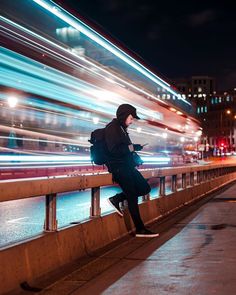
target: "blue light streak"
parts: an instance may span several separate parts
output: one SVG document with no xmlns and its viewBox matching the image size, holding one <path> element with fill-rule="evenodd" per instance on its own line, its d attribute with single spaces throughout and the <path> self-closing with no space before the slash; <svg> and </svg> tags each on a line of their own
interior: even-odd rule
<svg viewBox="0 0 236 295">
<path fill-rule="evenodd" d="M 3 65 L 0 74 L 0 78 L 3 85 L 50 98 L 59 101 L 76 105 L 88 110 L 95 110 L 112 117 L 114 114 L 118 105 L 127 102 L 121 97 L 114 93 L 110 92 L 110 99 L 106 98 L 104 101 L 101 96 L 107 96 L 103 89 L 96 86 L 80 80 L 53 68 L 49 67 L 45 70 L 43 64 L 32 60 L 19 54 L 4 48 L 1 48 L 0 52 L 0 56 Z M 150 116 L 150 111 L 143 108 L 139 108 L 139 112 L 146 118 Z M 151 116 L 160 121 L 160 114 L 158 113 L 152 112 Z M 102 98 L 98 100 L 98 93 Z"/>
<path fill-rule="evenodd" d="M 87 144 L 71 142 L 59 141 L 55 140 L 41 139 L 28 138 L 24 137 L 24 138 L 14 136 L 8 137 L 10 136 L 0 136 L 0 139 L 11 139 L 9 138 L 16 140 L 21 140 L 33 142 L 42 142 L 58 144 L 69 145 L 75 146 L 79 146 L 88 147 L 89 145 L 89 143 Z"/>
<path fill-rule="evenodd" d="M 22 37 L 32 46 L 42 50 L 51 54 L 56 55 L 58 59 L 71 65 L 76 65 L 104 79 L 104 75 L 115 79 L 122 83 L 121 84 L 117 83 L 116 84 L 124 87 L 123 84 L 149 97 L 157 101 L 159 101 L 163 104 L 168 105 L 165 101 L 152 94 L 151 92 L 148 92 L 143 89 L 136 86 L 130 83 L 126 80 L 121 78 L 109 71 L 101 67 L 87 59 L 83 56 L 80 56 L 65 48 L 56 44 L 45 38 L 15 23 L 10 20 L 0 16 L 0 20 L 3 20 L 4 22 L 14 26 L 16 28 L 20 29 L 21 31 L 31 35 L 39 40 L 54 47 L 58 51 L 54 51 L 40 43 L 36 43 L 25 36 L 19 35 L 19 37 L 22 41 Z M 80 63 L 78 63 L 74 60 L 69 59 L 66 55 L 70 54 L 72 56 L 78 60 L 80 60 Z M 83 66 L 82 62 L 86 63 L 89 67 Z M 67 54 L 65 55 L 58 53 L 61 51 Z M 191 104 L 190 103 L 184 100 L 187 104 Z M 180 95 L 177 98 L 182 99 Z M 92 70 L 96 68 L 96 71 Z"/>
<path fill-rule="evenodd" d="M 64 21 L 69 25 L 73 27 L 104 48 L 128 64 L 142 74 L 158 85 L 162 87 L 175 96 L 179 99 L 188 104 L 191 105 L 189 102 L 182 98 L 180 94 L 171 89 L 169 84 L 153 73 L 148 69 L 134 59 L 125 52 L 113 44 L 108 40 L 81 21 L 68 12 L 51 1 L 39 0 L 31 0 L 55 15 L 59 18 Z"/>
<path fill-rule="evenodd" d="M 160 157 L 156 156 L 158 157 L 153 156 L 153 157 L 151 156 L 147 156 L 149 157 L 141 157 L 145 164 L 146 162 L 147 164 L 149 163 L 168 162 L 166 163 L 170 162 L 171 159 L 168 157 Z"/>
<path fill-rule="evenodd" d="M 1 165 L 12 163 L 14 163 L 20 165 L 24 165 L 25 163 L 29 164 L 40 163 L 41 165 L 46 164 L 69 164 L 78 165 L 76 164 L 85 165 L 87 164 L 92 165 L 91 161 L 90 156 L 86 156 L 68 155 L 64 156 L 60 155 L 23 155 L 17 154 L 19 155 L 0 155 L 0 159 Z M 167 164 L 170 162 L 170 158 L 164 157 L 141 157 L 145 164 L 149 165 L 151 164 L 158 165 L 163 164 Z"/>
<path fill-rule="evenodd" d="M 43 163 L 52 162 L 60 163 L 79 162 L 86 163 L 90 162 L 91 163 L 90 157 L 88 156 L 74 156 L 70 155 L 66 156 L 57 155 L 53 155 L 47 156 L 49 155 L 38 156 L 26 155 L 28 156 L 22 155 L 0 155 L 0 161 L 2 162 L 6 162 L 6 161 L 10 162 L 14 161 L 15 162 L 45 162 Z"/>
</svg>

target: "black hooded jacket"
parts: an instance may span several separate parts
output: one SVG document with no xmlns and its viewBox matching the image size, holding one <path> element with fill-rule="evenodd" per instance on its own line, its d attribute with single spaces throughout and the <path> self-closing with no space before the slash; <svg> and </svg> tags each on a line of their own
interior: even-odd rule
<svg viewBox="0 0 236 295">
<path fill-rule="evenodd" d="M 132 106 L 128 105 L 122 105 L 122 108 L 118 108 L 117 113 L 117 118 L 113 119 L 105 128 L 105 136 L 107 148 L 109 153 L 108 157 L 108 161 L 107 165 L 109 170 L 113 170 L 121 165 L 132 167 L 135 166 L 132 153 L 129 148 L 132 143 L 126 130 L 125 121 L 131 113 L 133 116 L 133 111 L 137 112 Z"/>
</svg>

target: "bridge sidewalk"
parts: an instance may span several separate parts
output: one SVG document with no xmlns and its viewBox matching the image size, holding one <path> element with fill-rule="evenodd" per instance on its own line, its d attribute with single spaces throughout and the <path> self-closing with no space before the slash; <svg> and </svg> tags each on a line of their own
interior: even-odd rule
<svg viewBox="0 0 236 295">
<path fill-rule="evenodd" d="M 101 256 L 42 291 L 40 294 L 58 294 L 63 295 L 71 294 L 75 295 L 118 294 L 140 294 L 183 295 L 191 294 L 208 295 L 212 294 L 221 295 L 231 295 L 236 294 L 236 253 L 235 249 L 236 241 L 236 183 L 219 194 L 187 217 L 178 221 L 167 230 L 162 231 L 159 238 L 149 239 L 132 238 Z M 164 228 L 160 224 L 156 229 Z"/>
</svg>

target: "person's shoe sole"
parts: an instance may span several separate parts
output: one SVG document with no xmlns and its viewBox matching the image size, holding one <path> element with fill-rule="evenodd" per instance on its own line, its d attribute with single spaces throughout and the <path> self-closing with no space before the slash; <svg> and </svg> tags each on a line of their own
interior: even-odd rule
<svg viewBox="0 0 236 295">
<path fill-rule="evenodd" d="M 155 233 L 153 234 L 136 234 L 135 237 L 149 238 L 158 237 L 159 235 L 159 233 Z"/>
<path fill-rule="evenodd" d="M 123 213 L 118 210 L 114 205 L 115 204 L 111 204 L 113 203 L 108 199 L 107 199 L 109 204 L 114 208 L 117 214 L 121 217 L 123 217 Z"/>
</svg>

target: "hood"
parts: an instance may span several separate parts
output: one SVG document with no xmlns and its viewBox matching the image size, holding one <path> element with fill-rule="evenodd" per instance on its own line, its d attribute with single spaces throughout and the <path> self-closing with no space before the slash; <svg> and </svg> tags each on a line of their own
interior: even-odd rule
<svg viewBox="0 0 236 295">
<path fill-rule="evenodd" d="M 126 124 L 124 124 L 128 116 L 131 114 L 134 118 L 139 119 L 140 119 L 137 114 L 136 108 L 129 104 L 123 104 L 119 106 L 116 112 L 116 116 L 119 122 L 124 126 Z"/>
</svg>

